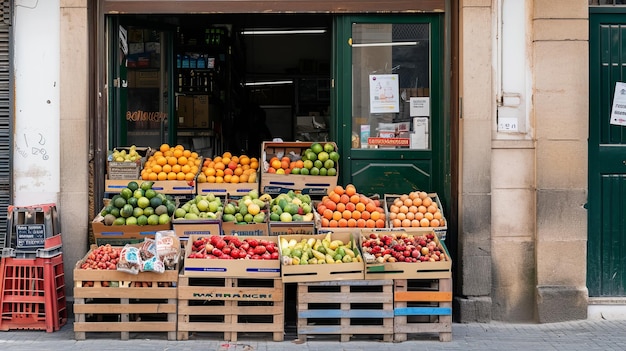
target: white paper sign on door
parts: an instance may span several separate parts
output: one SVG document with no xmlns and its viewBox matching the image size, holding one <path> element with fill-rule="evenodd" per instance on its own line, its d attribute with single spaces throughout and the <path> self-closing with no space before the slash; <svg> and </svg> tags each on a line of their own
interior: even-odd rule
<svg viewBox="0 0 626 351">
<path fill-rule="evenodd" d="M 397 74 L 383 74 L 381 75 L 369 75 L 370 83 L 370 113 L 399 113 L 399 80 Z"/>
<path fill-rule="evenodd" d="M 610 124 L 617 125 L 626 126 L 626 83 L 620 82 L 616 82 L 613 103 L 611 113 Z"/>
</svg>

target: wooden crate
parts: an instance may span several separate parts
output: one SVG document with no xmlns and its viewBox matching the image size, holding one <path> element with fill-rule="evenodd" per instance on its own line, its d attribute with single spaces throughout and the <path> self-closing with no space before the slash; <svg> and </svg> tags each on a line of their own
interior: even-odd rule
<svg viewBox="0 0 626 351">
<path fill-rule="evenodd" d="M 195 181 L 166 180 L 164 181 L 154 181 L 152 189 L 163 194 L 189 194 L 196 195 L 196 185 Z M 131 180 L 119 180 L 107 179 L 105 182 L 105 192 L 110 193 L 119 193 L 122 189 L 126 187 Z M 135 179 L 135 180 L 139 185 L 145 180 Z"/>
<path fill-rule="evenodd" d="M 420 336 L 437 333 L 440 341 L 451 341 L 452 337 L 452 277 L 443 279 L 402 279 L 394 280 L 394 342 L 406 341 L 411 335 Z"/>
<path fill-rule="evenodd" d="M 298 283 L 297 290 L 297 316 L 298 324 L 297 331 L 299 340 L 304 341 L 308 338 L 320 338 L 326 336 L 338 337 L 342 343 L 361 337 L 375 338 L 385 341 L 392 341 L 394 332 L 393 323 L 393 280 L 345 280 L 343 281 L 306 282 Z"/>
<path fill-rule="evenodd" d="M 109 333 L 120 333 L 121 340 L 129 340 L 131 332 L 142 333 L 167 333 L 167 340 L 176 340 L 177 296 L 178 270 L 167 270 L 163 273 L 149 272 L 142 272 L 135 274 L 112 270 L 90 270 L 80 269 L 81 260 L 76 265 L 74 271 L 74 311 L 75 317 L 74 328 L 76 340 L 85 340 L 88 332 Z"/>
<path fill-rule="evenodd" d="M 223 340 L 235 342 L 243 334 L 253 337 L 271 335 L 273 341 L 284 341 L 284 286 L 280 278 L 257 279 L 253 278 L 202 278 L 179 275 L 178 304 L 178 340 L 189 340 L 192 333 L 196 338 L 206 334 L 219 333 Z"/>
</svg>

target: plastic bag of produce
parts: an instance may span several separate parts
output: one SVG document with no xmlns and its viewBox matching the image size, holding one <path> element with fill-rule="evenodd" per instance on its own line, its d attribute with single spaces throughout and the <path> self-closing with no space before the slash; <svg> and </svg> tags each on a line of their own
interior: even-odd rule
<svg viewBox="0 0 626 351">
<path fill-rule="evenodd" d="M 155 235 L 155 239 L 157 248 L 157 255 L 164 265 L 166 270 L 173 270 L 177 269 L 177 265 L 180 259 L 181 251 L 180 239 L 173 230 L 167 230 L 165 231 L 157 231 Z"/>
</svg>

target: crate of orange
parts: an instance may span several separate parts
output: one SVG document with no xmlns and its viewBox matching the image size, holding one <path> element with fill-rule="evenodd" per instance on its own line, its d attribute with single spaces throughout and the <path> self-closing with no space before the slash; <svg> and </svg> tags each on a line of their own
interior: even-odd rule
<svg viewBox="0 0 626 351">
<path fill-rule="evenodd" d="M 316 215 L 320 217 L 318 232 L 345 232 L 358 233 L 365 228 L 385 228 L 387 225 L 385 210 L 381 201 L 378 197 L 367 197 L 366 195 L 359 193 L 353 184 L 347 184 L 345 187 L 338 185 L 328 192 L 320 201 L 316 203 Z"/>
<path fill-rule="evenodd" d="M 234 155 L 228 151 L 213 158 L 207 158 L 203 159 L 202 167 L 197 177 L 197 194 L 203 194 L 212 193 L 218 196 L 233 196 L 237 197 L 246 195 L 252 190 L 258 190 L 258 176 L 259 162 L 257 158 L 248 156 L 244 154 L 238 155 Z"/>
<path fill-rule="evenodd" d="M 447 231 L 447 221 L 444 215 L 442 205 L 438 196 L 436 193 L 428 193 L 424 191 L 414 191 L 404 194 L 384 194 L 384 208 L 386 212 L 387 223 L 387 227 L 392 228 L 430 228 L 435 231 L 439 239 L 445 240 Z"/>
<path fill-rule="evenodd" d="M 263 142 L 261 160 L 262 168 L 260 172 L 260 192 L 274 195 L 287 192 L 291 190 L 315 196 L 324 196 L 338 184 L 338 165 L 337 161 L 339 157 L 336 144 L 332 142 Z M 319 165 L 315 166 L 311 160 L 302 160 L 307 150 L 311 151 L 314 145 L 321 149 L 314 151 L 316 157 L 323 153 L 327 155 Z"/>
<path fill-rule="evenodd" d="M 195 180 L 202 164 L 202 158 L 198 153 L 185 148 L 181 145 L 171 146 L 167 144 L 162 144 L 158 150 L 156 150 L 148 157 L 140 174 L 140 180 L 147 180 L 154 181 L 153 189 L 165 194 L 195 194 Z M 117 192 L 128 184 L 128 180 L 107 180 L 105 183 L 105 192 Z"/>
</svg>

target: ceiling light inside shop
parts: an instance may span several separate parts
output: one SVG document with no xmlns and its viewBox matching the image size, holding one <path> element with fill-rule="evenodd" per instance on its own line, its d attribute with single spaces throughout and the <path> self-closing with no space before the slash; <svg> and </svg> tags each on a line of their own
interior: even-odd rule
<svg viewBox="0 0 626 351">
<path fill-rule="evenodd" d="M 279 35 L 300 34 L 322 34 L 328 31 L 325 29 L 251 29 L 242 31 L 242 34 L 247 35 Z"/>
<path fill-rule="evenodd" d="M 248 86 L 252 86 L 271 85 L 278 85 L 293 84 L 293 80 L 281 80 L 279 81 L 268 81 L 250 82 L 246 82 L 245 85 Z"/>
<path fill-rule="evenodd" d="M 352 47 L 375 47 L 396 46 L 413 46 L 417 45 L 417 41 L 413 41 L 411 42 L 390 42 L 370 43 L 360 43 L 362 44 L 354 43 L 353 42 Z"/>
</svg>

